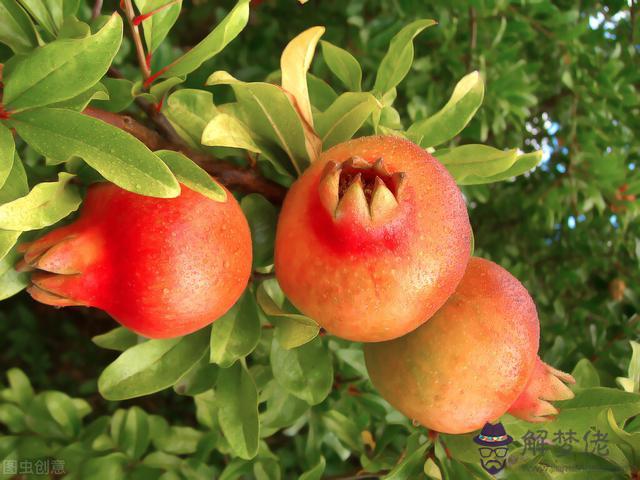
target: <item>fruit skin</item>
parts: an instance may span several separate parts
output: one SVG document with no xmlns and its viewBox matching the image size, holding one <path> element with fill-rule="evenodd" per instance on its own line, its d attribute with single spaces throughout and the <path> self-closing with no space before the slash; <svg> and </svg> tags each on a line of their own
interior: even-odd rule
<svg viewBox="0 0 640 480">
<path fill-rule="evenodd" d="M 452 177 L 437 160 L 415 144 L 397 137 L 374 136 L 355 139 L 336 146 L 323 153 L 292 186 L 285 199 L 277 229 L 275 248 L 275 266 L 277 279 L 286 295 L 299 310 L 312 318 L 332 334 L 353 341 L 373 342 L 396 338 L 413 330 L 427 320 L 451 295 L 463 275 L 470 253 L 470 227 L 464 200 Z M 330 161 L 341 163 L 354 156 L 360 157 L 370 165 L 382 157 L 390 174 L 404 172 L 403 190 L 396 204 L 394 198 L 382 200 L 381 215 L 370 220 L 361 210 L 362 195 L 348 205 L 339 216 L 326 207 L 331 201 L 319 194 L 319 185 Z"/>
<path fill-rule="evenodd" d="M 410 334 L 392 341 L 365 345 L 365 360 L 372 382 L 383 397 L 404 414 L 432 430 L 454 434 L 466 433 L 480 428 L 487 422 L 493 423 L 516 403 L 513 413 L 530 421 L 543 421 L 558 411 L 545 400 L 571 399 L 572 393 L 558 378 L 571 383 L 572 377 L 552 369 L 539 360 L 537 354 L 539 339 L 539 323 L 534 302 L 520 282 L 503 268 L 487 260 L 471 257 L 464 277 L 456 291 L 442 308 L 430 320 Z"/>
<path fill-rule="evenodd" d="M 146 337 L 167 338 L 188 334 L 214 321 L 226 312 L 242 294 L 251 273 L 252 249 L 248 224 L 237 202 L 228 191 L 225 202 L 216 202 L 181 185 L 182 193 L 178 198 L 164 199 L 143 196 L 129 192 L 109 183 L 101 183 L 90 187 L 79 218 L 70 225 L 56 229 L 38 240 L 21 248 L 25 251 L 23 268 L 38 269 L 32 275 L 32 284 L 28 291 L 36 300 L 56 306 L 83 305 L 96 307 L 106 311 L 123 325 Z"/>
</svg>

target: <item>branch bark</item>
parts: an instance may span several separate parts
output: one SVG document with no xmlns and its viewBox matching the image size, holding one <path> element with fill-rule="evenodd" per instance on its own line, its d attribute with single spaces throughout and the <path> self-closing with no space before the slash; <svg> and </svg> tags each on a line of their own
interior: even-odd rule
<svg viewBox="0 0 640 480">
<path fill-rule="evenodd" d="M 206 153 L 194 150 L 182 142 L 178 143 L 170 141 L 157 132 L 143 125 L 130 116 L 110 112 L 99 109 L 89 107 L 84 110 L 85 114 L 110 124 L 132 135 L 142 142 L 151 150 L 157 150 L 164 149 L 178 151 L 190 158 L 202 168 L 217 179 L 228 188 L 246 193 L 260 193 L 273 203 L 280 204 L 284 198 L 286 192 L 285 188 L 261 176 L 256 170 L 234 166 L 227 162 L 217 159 Z"/>
</svg>

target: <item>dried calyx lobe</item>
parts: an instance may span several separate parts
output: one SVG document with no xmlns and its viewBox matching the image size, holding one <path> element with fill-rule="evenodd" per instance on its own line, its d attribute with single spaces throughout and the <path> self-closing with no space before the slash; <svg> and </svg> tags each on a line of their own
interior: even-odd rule
<svg viewBox="0 0 640 480">
<path fill-rule="evenodd" d="M 382 157 L 371 163 L 359 157 L 352 157 L 342 163 L 328 162 L 321 176 L 319 187 L 319 192 L 322 203 L 335 218 L 339 219 L 347 215 L 355 216 L 374 221 L 385 218 L 397 208 L 402 199 L 403 188 L 406 182 L 406 175 L 403 171 L 390 174 Z"/>
</svg>

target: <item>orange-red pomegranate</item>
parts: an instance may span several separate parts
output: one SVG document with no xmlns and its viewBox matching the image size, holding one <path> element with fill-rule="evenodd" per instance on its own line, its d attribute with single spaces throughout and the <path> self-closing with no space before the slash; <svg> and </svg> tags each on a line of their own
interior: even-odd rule
<svg viewBox="0 0 640 480">
<path fill-rule="evenodd" d="M 432 430 L 454 434 L 470 432 L 496 420 L 506 412 L 532 422 L 544 421 L 559 412 L 549 401 L 569 399 L 574 395 L 563 382 L 573 382 L 573 377 L 547 366 L 538 358 L 539 324 L 535 305 L 528 293 L 518 280 L 501 267 L 489 261 L 475 257 L 470 260 L 463 280 L 443 308 L 426 323 L 408 335 L 392 341 L 365 345 L 366 364 L 373 383 L 383 397 L 404 414 Z"/>
<path fill-rule="evenodd" d="M 143 196 L 126 191 L 112 184 L 100 183 L 90 188 L 79 217 L 74 223 L 57 229 L 34 242 L 23 246 L 24 254 L 23 268 L 38 269 L 32 275 L 32 285 L 28 290 L 34 299 L 53 306 L 81 305 L 97 307 L 107 312 L 123 325 L 142 335 L 153 338 L 167 338 L 188 334 L 216 320 L 232 306 L 243 292 L 250 274 L 252 253 L 249 226 L 237 202 L 228 191 L 225 202 L 216 202 L 181 185 L 182 193 L 178 198 L 164 199 Z"/>
<path fill-rule="evenodd" d="M 286 196 L 278 224 L 275 249 L 276 276 L 284 292 L 298 309 L 315 320 L 330 333 L 349 340 L 370 342 L 394 339 L 409 332 L 423 323 L 441 307 L 462 278 L 470 253 L 470 226 L 463 198 L 453 179 L 442 165 L 424 150 L 409 141 L 388 135 L 355 139 L 329 149 L 295 182 Z"/>
</svg>

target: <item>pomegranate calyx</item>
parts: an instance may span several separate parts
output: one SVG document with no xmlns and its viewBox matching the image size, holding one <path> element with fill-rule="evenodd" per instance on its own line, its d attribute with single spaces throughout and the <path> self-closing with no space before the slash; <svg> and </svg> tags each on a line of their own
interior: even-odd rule
<svg viewBox="0 0 640 480">
<path fill-rule="evenodd" d="M 321 203 L 336 221 L 346 217 L 364 223 L 377 223 L 383 221 L 399 206 L 406 177 L 405 172 L 398 172 L 391 174 L 386 167 L 383 158 L 379 158 L 372 164 L 360 157 L 354 156 L 341 163 L 331 161 L 327 163 L 321 177 L 318 188 Z"/>
<path fill-rule="evenodd" d="M 567 400 L 573 398 L 574 394 L 567 384 L 574 384 L 575 380 L 571 375 L 556 369 L 545 363 L 537 356 L 534 370 L 524 390 L 508 410 L 510 414 L 529 422 L 543 422 L 553 420 L 560 411 L 549 402 Z"/>
</svg>

